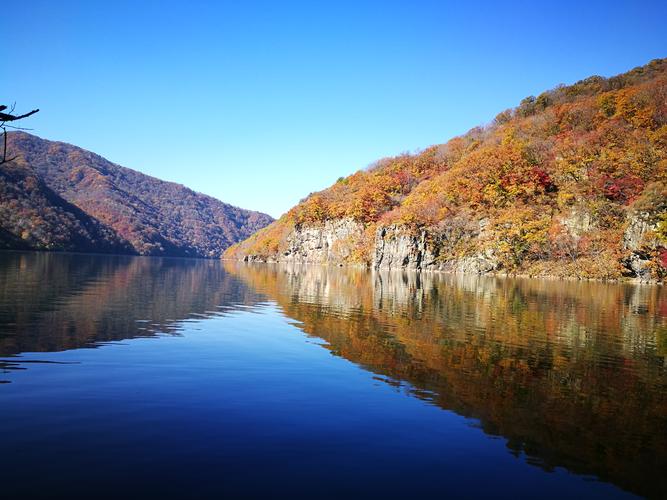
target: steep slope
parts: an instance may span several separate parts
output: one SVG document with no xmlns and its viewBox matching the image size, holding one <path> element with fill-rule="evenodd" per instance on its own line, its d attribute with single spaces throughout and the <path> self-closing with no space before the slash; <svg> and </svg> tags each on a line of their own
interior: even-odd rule
<svg viewBox="0 0 667 500">
<path fill-rule="evenodd" d="M 326 190 L 312 194 L 274 223 L 226 252 L 230 259 L 366 264 L 379 268 L 414 268 L 482 273 L 503 272 L 585 278 L 617 278 L 631 275 L 645 280 L 665 278 L 667 263 L 667 59 L 661 59 L 612 78 L 593 77 L 524 99 L 518 107 L 498 114 L 493 123 L 416 154 L 385 159 L 338 182 Z"/>
<path fill-rule="evenodd" d="M 59 200 L 48 196 L 35 203 L 43 208 L 60 206 L 62 201 L 82 212 L 76 217 L 85 217 L 113 234 L 102 239 L 124 246 L 126 252 L 144 255 L 161 255 L 207 257 L 219 257 L 228 246 L 248 236 L 272 221 L 271 216 L 234 207 L 175 183 L 166 182 L 114 164 L 95 154 L 72 145 L 44 140 L 25 133 L 16 132 L 9 135 L 9 154 L 18 158 L 0 167 L 8 185 L 7 189 L 20 190 L 10 172 L 22 171 L 24 176 L 36 179 L 42 190 L 47 190 Z M 51 248 L 87 251 L 107 251 L 97 245 L 99 237 L 84 237 L 80 244 L 49 245 L 48 241 L 56 230 L 74 239 L 82 232 L 61 222 L 62 227 L 44 227 L 42 231 L 46 235 L 43 239 L 33 234 L 31 225 L 12 223 L 18 214 L 3 198 L 0 204 L 4 209 L 0 222 L 0 227 L 14 236 L 13 240 L 25 241 L 32 248 Z M 31 198 L 23 196 L 23 218 L 31 221 L 38 210 L 30 202 Z M 9 241 L 6 246 L 17 247 Z"/>
<path fill-rule="evenodd" d="M 82 251 L 105 253 L 133 253 L 132 247 L 112 230 L 53 192 L 29 168 L 9 162 L 0 167 L 0 248 L 9 249 L 36 249 Z"/>
</svg>

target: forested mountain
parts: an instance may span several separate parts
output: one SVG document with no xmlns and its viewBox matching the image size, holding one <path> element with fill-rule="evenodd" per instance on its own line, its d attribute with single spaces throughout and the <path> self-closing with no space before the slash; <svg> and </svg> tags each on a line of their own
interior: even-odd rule
<svg viewBox="0 0 667 500">
<path fill-rule="evenodd" d="M 524 99 L 516 108 L 501 112 L 489 125 L 472 129 L 464 135 L 418 153 L 383 159 L 321 191 L 310 195 L 281 218 L 246 241 L 227 250 L 226 257 L 250 260 L 362 263 L 380 268 L 437 269 L 480 273 L 499 272 L 590 278 L 638 277 L 645 280 L 665 278 L 667 264 L 667 58 L 610 78 L 595 76 Z"/>
<path fill-rule="evenodd" d="M 29 169 L 9 162 L 0 167 L 0 248 L 28 249 L 33 248 L 74 250 L 107 253 L 132 253 L 132 247 L 118 236 L 115 232 L 64 199 L 51 190 Z"/>
<path fill-rule="evenodd" d="M 228 246 L 248 236 L 273 220 L 268 215 L 235 207 L 172 182 L 166 182 L 112 163 L 93 153 L 65 143 L 48 141 L 22 132 L 9 133 L 8 157 L 17 157 L 0 167 L 0 247 L 103 252 L 202 257 L 219 257 Z"/>
</svg>

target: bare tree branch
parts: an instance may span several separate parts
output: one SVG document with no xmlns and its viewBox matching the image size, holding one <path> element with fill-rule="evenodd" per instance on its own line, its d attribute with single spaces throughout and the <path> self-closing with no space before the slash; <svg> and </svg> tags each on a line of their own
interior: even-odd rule
<svg viewBox="0 0 667 500">
<path fill-rule="evenodd" d="M 39 110 L 40 109 L 35 109 L 31 111 L 22 115 L 17 116 L 0 112 L 0 121 L 5 122 L 14 121 L 22 119 L 32 115 L 38 112 Z M 3 106 L 2 109 L 6 109 L 6 106 Z"/>
<path fill-rule="evenodd" d="M 32 128 L 28 128 L 10 125 L 3 124 L 2 127 L 5 128 L 9 128 L 15 130 L 19 130 L 24 131 L 33 130 Z"/>
<path fill-rule="evenodd" d="M 40 109 L 35 109 L 27 113 L 20 115 L 15 115 L 13 114 L 16 104 L 14 103 L 7 114 L 3 112 L 7 109 L 7 105 L 0 105 L 0 129 L 2 129 L 3 143 L 3 150 L 0 159 L 0 166 L 17 158 L 15 157 L 7 158 L 7 128 L 10 128 L 18 130 L 30 130 L 16 126 L 6 125 L 6 122 L 13 122 L 30 116 L 38 112 Z"/>
</svg>

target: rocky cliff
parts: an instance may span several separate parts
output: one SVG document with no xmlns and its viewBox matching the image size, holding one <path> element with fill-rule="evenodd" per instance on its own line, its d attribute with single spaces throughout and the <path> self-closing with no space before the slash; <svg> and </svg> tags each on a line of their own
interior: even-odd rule
<svg viewBox="0 0 667 500">
<path fill-rule="evenodd" d="M 376 229 L 371 252 L 370 267 L 380 270 L 424 270 L 482 274 L 488 273 L 499 269 L 499 263 L 490 251 L 455 258 L 443 259 L 439 257 L 445 250 L 443 239 L 428 233 L 424 230 L 414 233 L 400 226 L 392 225 Z M 242 260 L 249 262 L 284 262 L 339 265 L 357 263 L 353 259 L 358 246 L 365 236 L 366 228 L 363 224 L 349 219 L 328 221 L 321 225 L 297 226 L 285 237 L 288 243 L 286 251 L 269 255 L 251 254 L 243 256 Z M 479 233 L 471 233 L 465 236 L 471 240 L 479 237 Z"/>
<path fill-rule="evenodd" d="M 506 269 L 491 247 L 484 244 L 490 234 L 485 230 L 488 220 L 480 219 L 474 227 L 458 234 L 455 238 L 443 232 L 422 230 L 413 231 L 398 225 L 381 226 L 376 229 L 367 265 L 377 270 L 404 270 L 437 271 L 472 274 L 483 274 L 504 273 Z M 340 265 L 354 263 L 353 257 L 365 235 L 366 227 L 362 224 L 350 219 L 328 221 L 321 225 L 295 226 L 286 238 L 288 245 L 284 252 L 267 256 L 252 254 L 244 256 L 243 260 L 253 262 L 289 262 Z M 622 261 L 626 275 L 646 282 L 654 281 L 653 269 L 656 265 L 654 257 L 662 252 L 661 243 L 656 236 L 661 213 L 658 206 L 658 210 L 629 213 L 626 217 L 622 239 L 622 247 L 625 256 Z M 589 231 L 595 231 L 590 214 L 576 210 L 561 219 L 574 252 Z M 462 243 L 475 250 L 457 256 L 456 249 Z M 541 273 L 537 269 L 535 275 L 556 275 Z"/>
<path fill-rule="evenodd" d="M 286 236 L 286 246 L 284 250 L 270 255 L 247 255 L 242 259 L 246 261 L 311 263 L 322 264 L 338 264 L 349 263 L 364 234 L 364 225 L 349 218 L 338 220 L 331 220 L 315 225 L 297 225 Z"/>
<path fill-rule="evenodd" d="M 501 266 L 490 250 L 476 252 L 470 255 L 453 255 L 451 242 L 441 234 L 424 230 L 414 232 L 400 226 L 393 225 L 379 228 L 376 233 L 372 266 L 376 269 L 394 269 L 429 270 L 476 274 L 486 274 L 497 270 Z M 471 230 L 458 236 L 479 247 L 486 221 L 480 220 L 478 230 Z"/>
</svg>

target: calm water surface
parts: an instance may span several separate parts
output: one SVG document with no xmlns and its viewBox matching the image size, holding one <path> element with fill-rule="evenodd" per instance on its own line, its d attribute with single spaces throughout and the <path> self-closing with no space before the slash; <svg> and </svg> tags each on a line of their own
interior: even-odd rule
<svg viewBox="0 0 667 500">
<path fill-rule="evenodd" d="M 1 252 L 0 257 L 0 482 L 5 498 L 103 497 L 332 498 L 585 497 L 667 497 L 667 294 L 663 287 L 368 272 L 307 266 L 244 265 L 198 260 Z"/>
</svg>

